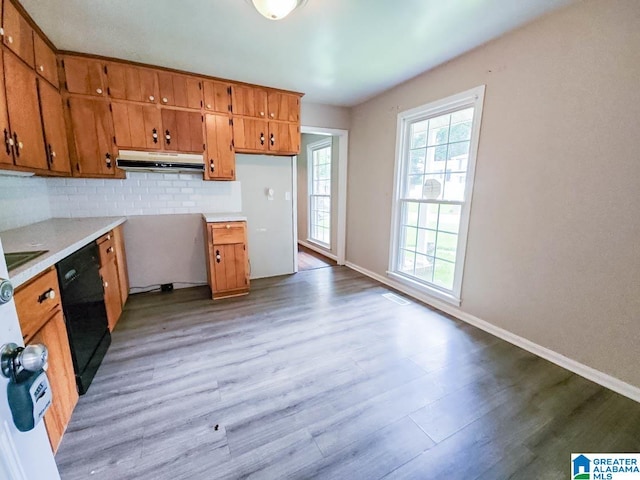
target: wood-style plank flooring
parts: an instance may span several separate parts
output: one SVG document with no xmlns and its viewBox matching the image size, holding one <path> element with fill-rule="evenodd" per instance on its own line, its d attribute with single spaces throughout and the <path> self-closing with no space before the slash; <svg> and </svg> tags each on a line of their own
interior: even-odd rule
<svg viewBox="0 0 640 480">
<path fill-rule="evenodd" d="M 568 479 L 571 452 L 640 452 L 640 405 L 475 328 L 414 302 L 402 306 L 381 296 L 389 289 L 344 267 L 316 269 L 291 276 L 253 281 L 250 296 L 212 302 L 204 288 L 132 296 L 113 335 L 113 343 L 88 393 L 81 398 L 56 457 L 63 480 L 83 479 L 310 479 Z"/>
<path fill-rule="evenodd" d="M 304 271 L 335 266 L 336 262 L 324 256 L 301 245 L 298 245 L 298 267 L 299 271 Z"/>
</svg>

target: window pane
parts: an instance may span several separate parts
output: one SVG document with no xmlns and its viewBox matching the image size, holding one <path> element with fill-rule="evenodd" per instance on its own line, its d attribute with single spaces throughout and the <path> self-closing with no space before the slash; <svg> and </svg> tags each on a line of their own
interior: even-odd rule
<svg viewBox="0 0 640 480">
<path fill-rule="evenodd" d="M 441 205 L 439 214 L 438 227 L 439 231 L 454 233 L 459 233 L 459 228 L 461 216 L 461 205 Z"/>
<path fill-rule="evenodd" d="M 438 200 L 442 199 L 444 180 L 444 175 L 440 174 L 430 174 L 424 176 L 423 184 L 422 189 L 422 198 L 426 200 Z"/>
<path fill-rule="evenodd" d="M 415 276 L 422 280 L 430 282 L 434 281 L 433 280 L 433 273 L 434 259 L 435 258 L 419 254 L 416 254 L 415 259 Z"/>
<path fill-rule="evenodd" d="M 403 238 L 402 242 L 401 247 L 408 250 L 415 250 L 416 246 L 417 233 L 417 229 L 414 227 L 403 227 Z"/>
<path fill-rule="evenodd" d="M 451 122 L 454 124 L 467 121 L 472 121 L 473 119 L 474 108 L 472 107 L 466 109 L 455 112 L 451 114 L 452 116 Z"/>
<path fill-rule="evenodd" d="M 412 124 L 410 128 L 410 148 L 412 149 L 420 147 L 424 147 L 426 144 L 427 129 L 428 121 L 420 121 Z"/>
<path fill-rule="evenodd" d="M 449 132 L 449 125 L 451 116 L 452 115 L 449 114 L 438 117 L 429 120 L 428 143 L 429 146 L 446 144 L 448 142 Z"/>
<path fill-rule="evenodd" d="M 470 142 L 466 141 L 466 142 L 453 143 L 449 145 L 446 166 L 446 170 L 449 172 L 465 172 L 468 168 L 468 157 L 470 145 Z"/>
<path fill-rule="evenodd" d="M 465 191 L 466 173 L 461 173 L 459 174 L 447 174 L 447 178 L 445 182 L 444 193 L 444 199 L 454 201 L 463 201 L 465 198 Z"/>
<path fill-rule="evenodd" d="M 438 210 L 439 206 L 436 204 L 421 204 L 419 211 L 419 221 L 418 226 L 421 228 L 437 229 L 438 221 Z"/>
<path fill-rule="evenodd" d="M 419 229 L 418 232 L 417 245 L 416 252 L 424 254 L 431 256 L 435 256 L 436 236 L 436 231 L 432 230 Z"/>
<path fill-rule="evenodd" d="M 400 250 L 398 266 L 399 271 L 413 275 L 414 270 L 415 260 L 415 253 L 411 251 L 404 250 Z"/>
<path fill-rule="evenodd" d="M 435 256 L 440 259 L 448 260 L 455 263 L 456 258 L 457 242 L 458 236 L 455 234 L 451 234 L 438 231 L 437 235 L 436 248 Z"/>
<path fill-rule="evenodd" d="M 446 163 L 447 155 L 447 145 L 441 145 L 443 146 L 432 147 L 428 147 L 426 153 L 426 173 L 439 173 L 444 171 Z"/>
<path fill-rule="evenodd" d="M 456 122 L 452 121 L 450 132 L 449 142 L 455 142 L 469 140 L 471 136 L 471 120 L 467 121 L 461 122 Z"/>
<path fill-rule="evenodd" d="M 444 288 L 448 290 L 452 290 L 454 278 L 455 264 L 453 263 L 442 260 L 436 258 L 435 261 L 433 282 L 437 285 Z"/>
<path fill-rule="evenodd" d="M 418 215 L 420 204 L 411 202 L 404 203 L 402 224 L 416 226 L 418 222 Z"/>
<path fill-rule="evenodd" d="M 424 175 L 409 175 L 407 178 L 405 190 L 405 198 L 411 198 L 418 199 L 422 198 L 422 191 Z"/>
<path fill-rule="evenodd" d="M 422 147 L 421 149 L 410 150 L 409 157 L 409 167 L 408 172 L 410 175 L 415 174 L 420 174 L 424 173 L 425 167 L 425 151 Z"/>
</svg>

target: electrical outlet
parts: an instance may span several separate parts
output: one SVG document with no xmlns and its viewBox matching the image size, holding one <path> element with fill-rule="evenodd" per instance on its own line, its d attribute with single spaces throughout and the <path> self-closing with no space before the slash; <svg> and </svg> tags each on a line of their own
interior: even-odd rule
<svg viewBox="0 0 640 480">
<path fill-rule="evenodd" d="M 161 284 L 161 291 L 164 292 L 172 292 L 174 288 L 173 285 L 173 283 L 169 283 L 165 284 Z"/>
</svg>

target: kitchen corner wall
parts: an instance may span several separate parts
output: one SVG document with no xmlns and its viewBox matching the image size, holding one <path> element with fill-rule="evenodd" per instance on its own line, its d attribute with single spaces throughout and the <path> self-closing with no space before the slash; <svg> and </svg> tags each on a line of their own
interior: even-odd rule
<svg viewBox="0 0 640 480">
<path fill-rule="evenodd" d="M 16 228 L 48 219 L 51 215 L 46 179 L 33 177 L 0 176 L 0 231 Z"/>
</svg>

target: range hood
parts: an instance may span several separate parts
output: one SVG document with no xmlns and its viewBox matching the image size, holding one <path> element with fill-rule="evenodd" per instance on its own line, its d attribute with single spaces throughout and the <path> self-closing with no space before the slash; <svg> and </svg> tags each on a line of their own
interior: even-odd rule
<svg viewBox="0 0 640 480">
<path fill-rule="evenodd" d="M 116 163 L 117 167 L 123 170 L 132 171 L 141 171 L 164 172 L 168 173 L 175 172 L 189 172 L 196 173 L 204 171 L 204 160 L 203 155 L 156 152 L 147 152 L 124 150 L 120 150 Z"/>
</svg>

